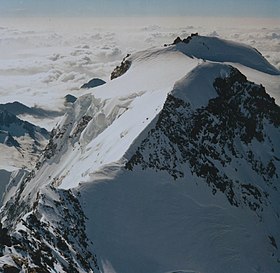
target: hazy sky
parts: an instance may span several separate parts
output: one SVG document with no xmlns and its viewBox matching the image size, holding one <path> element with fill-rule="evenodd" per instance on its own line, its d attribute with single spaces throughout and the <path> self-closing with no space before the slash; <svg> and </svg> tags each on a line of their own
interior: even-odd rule
<svg viewBox="0 0 280 273">
<path fill-rule="evenodd" d="M 0 15 L 3 16 L 53 16 L 61 15 L 68 16 L 87 16 L 91 15 L 96 16 L 140 16 L 144 15 L 151 16 L 188 16 L 192 15 L 197 16 L 235 16 L 266 17 L 280 17 L 280 0 L 0 0 Z"/>
</svg>

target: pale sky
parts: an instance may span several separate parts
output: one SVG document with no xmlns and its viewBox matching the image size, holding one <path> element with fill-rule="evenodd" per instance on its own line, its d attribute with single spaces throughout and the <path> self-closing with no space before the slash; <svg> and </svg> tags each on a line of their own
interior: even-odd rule
<svg viewBox="0 0 280 273">
<path fill-rule="evenodd" d="M 280 18 L 280 0 L 0 0 L 0 15 L 3 16 L 192 16 L 221 16 L 242 17 L 246 16 L 255 17 L 259 17 Z"/>
</svg>

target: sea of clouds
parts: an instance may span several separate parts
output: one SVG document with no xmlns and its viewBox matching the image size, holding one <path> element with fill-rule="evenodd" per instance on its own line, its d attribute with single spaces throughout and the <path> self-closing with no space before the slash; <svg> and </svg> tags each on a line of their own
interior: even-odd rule
<svg viewBox="0 0 280 273">
<path fill-rule="evenodd" d="M 63 107 L 63 98 L 66 94 L 81 95 L 86 91 L 80 89 L 81 85 L 95 77 L 108 81 L 112 70 L 129 53 L 152 47 L 162 46 L 166 43 L 172 43 L 177 36 L 184 38 L 194 32 L 204 35 L 214 36 L 248 44 L 259 50 L 268 61 L 280 70 L 280 23 L 272 20 L 242 19 L 188 18 L 5 18 L 1 18 L 0 26 L 0 103 L 19 101 L 29 106 L 36 106 L 56 110 Z"/>
</svg>

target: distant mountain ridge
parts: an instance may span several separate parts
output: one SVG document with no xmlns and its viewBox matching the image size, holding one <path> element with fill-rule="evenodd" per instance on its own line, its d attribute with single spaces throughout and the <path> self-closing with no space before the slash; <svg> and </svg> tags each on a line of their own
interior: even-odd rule
<svg viewBox="0 0 280 273">
<path fill-rule="evenodd" d="M 23 136 L 27 133 L 31 138 L 36 139 L 36 133 L 40 134 L 45 137 L 47 138 L 49 134 L 47 130 L 34 125 L 26 121 L 20 120 L 22 119 L 17 118 L 17 116 L 11 113 L 6 110 L 0 110 L 0 130 L 5 130 L 9 132 L 12 136 L 18 137 Z"/>
<path fill-rule="evenodd" d="M 31 115 L 38 118 L 42 118 L 49 117 L 53 116 L 54 117 L 62 115 L 62 113 L 57 111 L 54 111 L 46 110 L 36 107 L 29 107 L 19 102 L 15 101 L 15 102 L 3 104 L 0 104 L 0 111 L 5 111 L 5 110 L 12 114 L 16 115 Z"/>
<path fill-rule="evenodd" d="M 6 110 L 0 110 L 0 180 L 1 184 L 0 191 L 0 204 L 2 197 L 3 191 L 8 183 L 10 178 L 13 176 L 12 173 L 20 169 L 25 169 L 25 172 L 31 171 L 35 164 L 40 154 L 49 138 L 49 132 L 45 129 L 22 120 L 15 115 Z"/>
</svg>

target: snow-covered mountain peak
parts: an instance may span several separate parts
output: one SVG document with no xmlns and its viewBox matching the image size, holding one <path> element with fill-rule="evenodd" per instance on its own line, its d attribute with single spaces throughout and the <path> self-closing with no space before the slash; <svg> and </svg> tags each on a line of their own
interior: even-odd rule
<svg viewBox="0 0 280 273">
<path fill-rule="evenodd" d="M 264 86 L 250 81 L 233 64 L 241 64 L 271 74 L 277 74 L 258 52 L 250 47 L 215 39 L 193 35 L 189 41 L 179 41 L 174 45 L 143 51 L 127 56 L 114 71 L 112 80 L 101 86 L 96 87 L 77 99 L 51 134 L 50 140 L 33 170 L 28 175 L 19 172 L 8 185 L 1 211 L 1 249 L 0 268 L 45 270 L 45 272 L 161 273 L 166 272 L 193 272 L 224 273 L 226 268 L 228 273 L 279 272 L 280 253 L 278 248 L 280 243 L 279 223 L 280 131 L 280 109 Z"/>
</svg>

